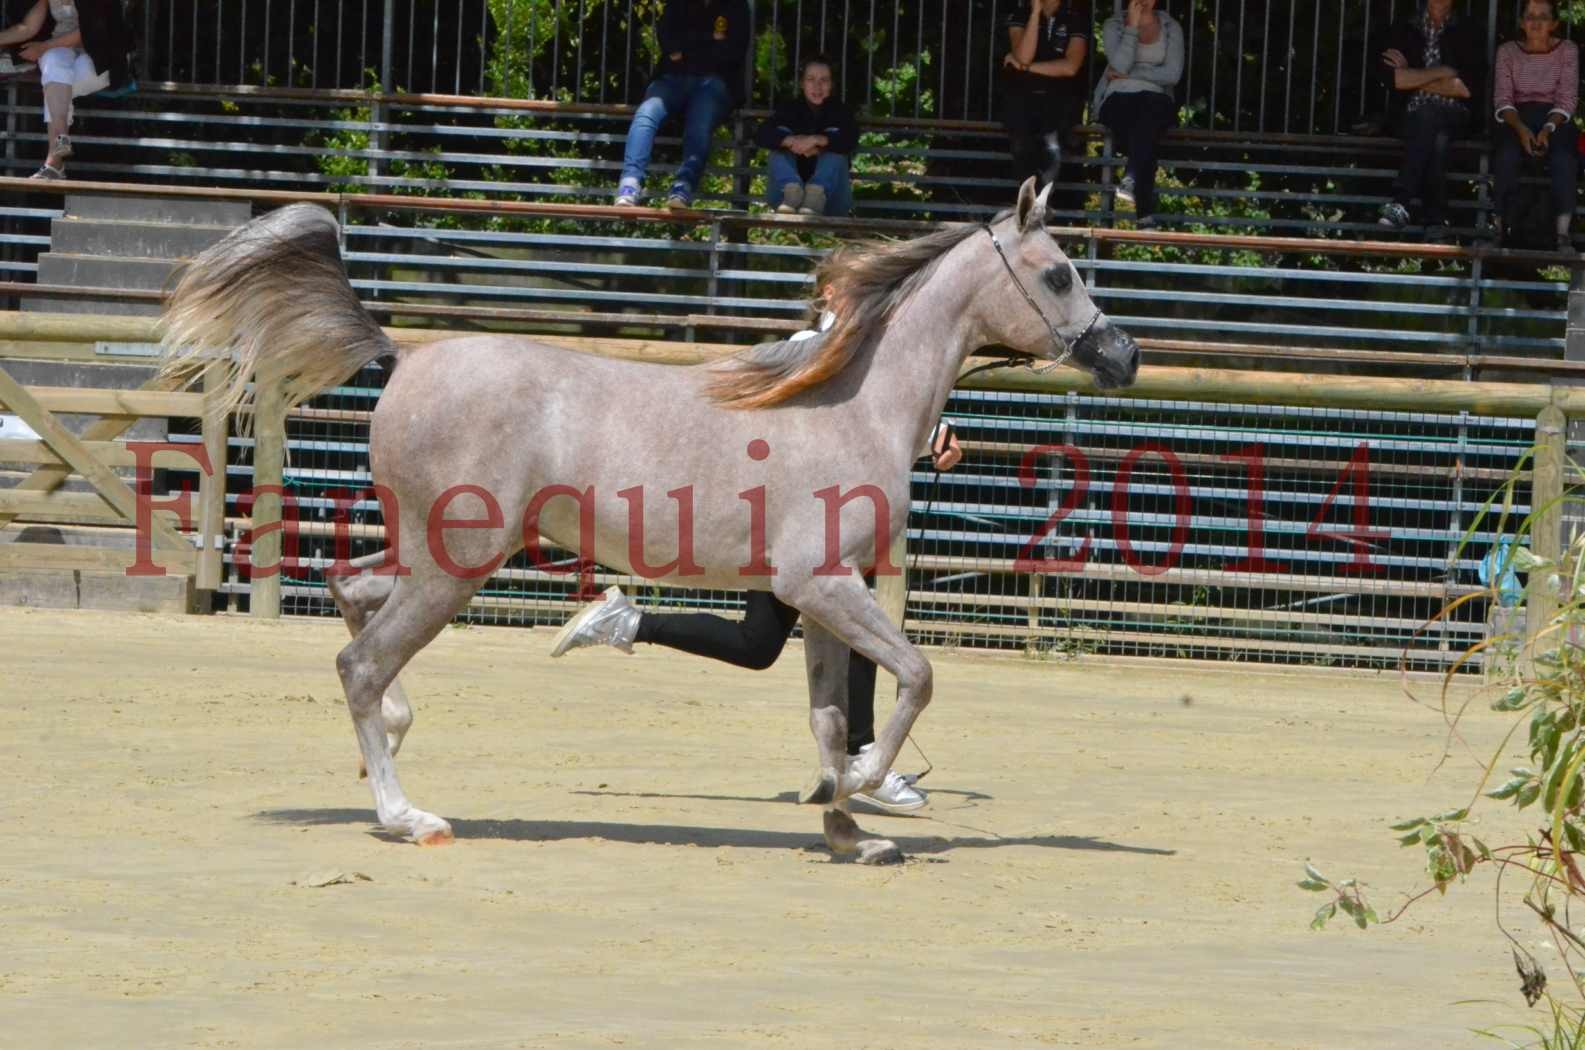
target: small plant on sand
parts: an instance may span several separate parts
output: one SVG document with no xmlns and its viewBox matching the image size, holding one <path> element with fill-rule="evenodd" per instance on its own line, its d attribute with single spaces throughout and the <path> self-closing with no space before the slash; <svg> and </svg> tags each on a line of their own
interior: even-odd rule
<svg viewBox="0 0 1585 1050">
<path fill-rule="evenodd" d="M 1452 743 L 1461 742 L 1459 723 L 1477 698 L 1488 699 L 1491 709 L 1514 716 L 1513 724 L 1489 758 L 1482 759 L 1470 796 L 1454 809 L 1406 819 L 1390 826 L 1401 845 L 1421 852 L 1427 884 L 1393 909 L 1374 907 L 1358 879 L 1334 880 L 1309 863 L 1298 887 L 1325 896 L 1310 925 L 1319 930 L 1340 914 L 1362 929 L 1396 921 L 1430 893 L 1442 894 L 1480 874 L 1489 875 L 1498 905 L 1519 901 L 1554 954 L 1547 965 L 1497 915 L 1496 926 L 1510 944 L 1519 992 L 1530 1006 L 1545 1000 L 1547 1011 L 1537 1023 L 1517 1028 L 1517 1040 L 1494 1030 L 1481 1033 L 1513 1047 L 1585 1048 L 1585 931 L 1574 927 L 1573 909 L 1585 905 L 1585 536 L 1578 537 L 1553 561 L 1537 557 L 1526 543 L 1534 533 L 1558 528 L 1558 505 L 1538 506 L 1510 529 L 1519 474 L 1490 499 L 1467 531 L 1461 550 L 1479 533 L 1513 537 L 1492 547 L 1488 589 L 1465 594 L 1442 610 L 1422 631 L 1471 602 L 1498 602 L 1502 587 L 1516 587 L 1514 573 L 1529 575 L 1529 615 L 1539 618 L 1526 640 L 1494 635 L 1463 653 L 1444 677 L 1439 704 Z M 1521 841 L 1489 846 L 1478 834 L 1477 808 L 1508 804 L 1535 821 Z M 1450 687 L 1461 668 L 1477 658 L 1498 669 L 1484 690 L 1455 704 Z M 1517 642 L 1518 660 L 1491 661 L 1490 656 Z M 1575 493 L 1567 491 L 1561 501 L 1577 505 Z"/>
</svg>

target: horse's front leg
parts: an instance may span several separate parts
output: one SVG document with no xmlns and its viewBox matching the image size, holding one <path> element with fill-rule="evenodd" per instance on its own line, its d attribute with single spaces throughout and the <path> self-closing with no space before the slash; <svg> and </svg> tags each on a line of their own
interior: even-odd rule
<svg viewBox="0 0 1585 1050">
<path fill-rule="evenodd" d="M 836 803 L 848 762 L 846 749 L 848 700 L 846 686 L 849 649 L 817 622 L 804 618 L 805 648 L 810 710 L 810 728 L 816 742 L 819 764 L 817 773 L 800 795 L 800 802 L 825 804 Z"/>
<path fill-rule="evenodd" d="M 857 853 L 861 864 L 899 864 L 904 856 L 895 842 L 863 833 L 849 813 L 845 797 L 837 794 L 844 781 L 851 782 L 847 752 L 847 666 L 852 652 L 818 622 L 804 618 L 806 661 L 810 694 L 810 726 L 817 743 L 820 767 L 813 781 L 800 796 L 800 801 L 824 803 L 823 828 L 826 844 L 837 854 Z"/>
<path fill-rule="evenodd" d="M 800 578 L 778 597 L 805 613 L 805 623 L 816 619 L 832 634 L 892 674 L 898 682 L 897 706 L 877 736 L 875 745 L 853 760 L 836 784 L 833 794 L 836 800 L 879 788 L 892 767 L 915 721 L 932 698 L 933 670 L 923 655 L 887 617 L 856 573 L 848 576 L 812 576 Z"/>
</svg>

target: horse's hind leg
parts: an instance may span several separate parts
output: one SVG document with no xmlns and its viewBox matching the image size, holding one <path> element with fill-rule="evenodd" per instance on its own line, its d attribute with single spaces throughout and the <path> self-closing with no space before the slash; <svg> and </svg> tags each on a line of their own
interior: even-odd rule
<svg viewBox="0 0 1585 1050">
<path fill-rule="evenodd" d="M 393 552 L 383 552 L 350 561 L 353 567 L 362 571 L 357 576 L 327 576 L 327 586 L 351 634 L 355 638 L 390 596 L 396 581 L 395 575 L 377 575 L 367 570 L 386 563 Z M 382 699 L 382 711 L 385 722 L 389 749 L 393 755 L 399 752 L 402 743 L 413 722 L 413 709 L 398 678 L 387 688 Z M 361 780 L 367 773 L 360 760 L 358 776 Z"/>
<path fill-rule="evenodd" d="M 382 605 L 338 656 L 337 663 L 380 823 L 388 831 L 426 845 L 445 844 L 452 840 L 451 826 L 438 816 L 412 807 L 399 785 L 383 712 L 383 699 L 406 663 L 441 631 L 484 581 L 457 579 L 432 565 L 399 579 Z"/>
<path fill-rule="evenodd" d="M 847 665 L 851 655 L 849 648 L 816 621 L 804 618 L 806 660 L 810 692 L 810 726 L 816 740 L 821 769 L 814 782 L 805 791 L 800 800 L 825 803 L 823 829 L 827 845 L 837 854 L 857 853 L 860 864 L 899 864 L 904 856 L 895 842 L 864 833 L 849 814 L 846 801 L 837 798 L 837 791 L 848 764 L 847 747 Z"/>
</svg>

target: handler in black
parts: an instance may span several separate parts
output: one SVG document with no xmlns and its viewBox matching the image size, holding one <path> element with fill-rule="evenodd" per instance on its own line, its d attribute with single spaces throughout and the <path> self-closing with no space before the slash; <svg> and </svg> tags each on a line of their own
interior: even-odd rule
<svg viewBox="0 0 1585 1050">
<path fill-rule="evenodd" d="M 709 614 L 641 612 L 616 586 L 608 588 L 602 600 L 577 613 L 559 632 L 551 650 L 552 658 L 584 646 L 609 645 L 631 654 L 635 643 L 647 643 L 703 656 L 751 670 L 765 670 L 776 661 L 801 613 L 764 590 L 746 592 L 744 617 L 737 621 Z M 874 745 L 874 701 L 877 665 L 859 653 L 851 653 L 848 665 L 848 754 L 855 757 Z M 891 770 L 879 788 L 852 797 L 885 813 L 905 814 L 926 806 L 927 798 L 908 777 Z M 937 470 L 949 470 L 961 460 L 962 451 L 950 424 L 942 420 L 931 437 L 929 453 Z"/>
<path fill-rule="evenodd" d="M 769 151 L 767 198 L 769 205 L 782 213 L 845 216 L 851 211 L 852 197 L 849 170 L 852 156 L 858 144 L 858 127 L 852 111 L 833 95 L 832 63 L 823 55 L 816 55 L 804 61 L 800 75 L 800 94 L 778 106 L 756 131 L 755 143 Z"/>
<path fill-rule="evenodd" d="M 1078 166 L 1066 163 L 1058 167 L 1057 158 L 1081 155 L 1083 146 L 1071 133 L 1080 122 L 1088 89 L 1084 74 L 1092 32 L 1088 7 L 1069 0 L 1034 0 L 1014 9 L 1005 22 L 1011 48 L 1003 61 L 1004 118 L 1014 159 L 1014 177 L 1019 182 L 1032 175 L 1042 184 L 1053 181 L 1076 182 Z M 1052 198 L 1068 208 L 1082 205 L 1083 190 L 1053 191 Z"/>
</svg>

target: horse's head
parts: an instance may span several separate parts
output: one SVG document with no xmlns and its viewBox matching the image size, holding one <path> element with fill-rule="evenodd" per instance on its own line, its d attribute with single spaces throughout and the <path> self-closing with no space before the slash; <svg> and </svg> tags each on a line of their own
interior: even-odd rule
<svg viewBox="0 0 1585 1050">
<path fill-rule="evenodd" d="M 1068 257 L 1046 229 L 1045 216 L 1050 187 L 1036 195 L 1034 177 L 1023 183 L 1014 212 L 988 226 L 996 254 L 987 265 L 981 314 L 987 335 L 993 340 L 1013 350 L 1040 359 L 1068 361 L 1091 373 L 1101 389 L 1126 386 L 1134 382 L 1140 355 L 1138 344 L 1098 309 Z"/>
</svg>

